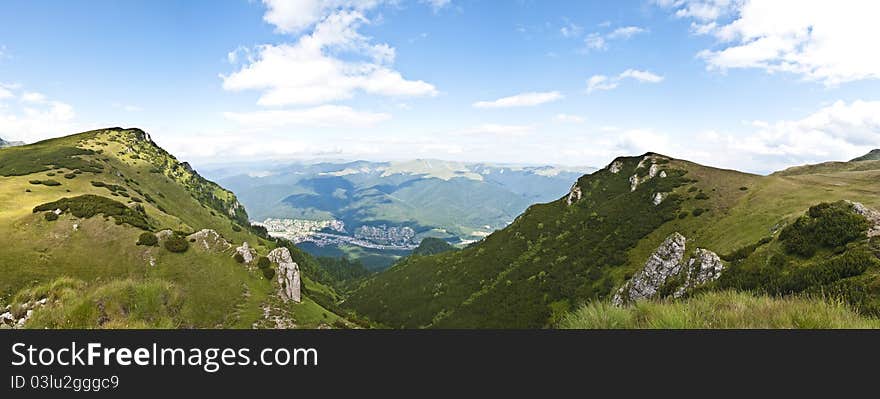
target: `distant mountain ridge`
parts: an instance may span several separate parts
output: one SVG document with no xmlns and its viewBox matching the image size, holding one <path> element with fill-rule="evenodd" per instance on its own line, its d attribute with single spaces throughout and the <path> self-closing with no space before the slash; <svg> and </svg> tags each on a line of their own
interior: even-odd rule
<svg viewBox="0 0 880 399">
<path fill-rule="evenodd" d="M 24 142 L 20 141 L 7 141 L 2 138 L 0 138 L 0 148 L 25 145 L 24 144 Z"/>
<path fill-rule="evenodd" d="M 862 156 L 852 159 L 851 162 L 865 161 L 874 160 L 880 160 L 880 149 L 876 149 L 872 150 L 868 153 Z"/>
</svg>

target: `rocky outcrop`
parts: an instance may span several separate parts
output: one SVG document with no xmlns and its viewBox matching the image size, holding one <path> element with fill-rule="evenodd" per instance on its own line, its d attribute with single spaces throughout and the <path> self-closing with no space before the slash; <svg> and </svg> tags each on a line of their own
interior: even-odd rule
<svg viewBox="0 0 880 399">
<path fill-rule="evenodd" d="M 620 172 L 622 168 L 623 164 L 620 160 L 615 160 L 610 164 L 608 168 L 611 173 L 616 174 Z"/>
<path fill-rule="evenodd" d="M 659 192 L 654 195 L 654 196 L 652 201 L 653 205 L 657 206 L 661 204 L 665 199 L 668 195 L 670 193 L 665 193 Z"/>
<path fill-rule="evenodd" d="M 687 239 L 679 233 L 673 233 L 657 248 L 644 265 L 643 269 L 621 287 L 611 300 L 613 304 L 619 306 L 639 300 L 656 298 L 662 295 L 671 295 L 676 298 L 681 296 L 691 289 L 717 279 L 722 273 L 724 266 L 719 256 L 713 252 L 703 249 L 696 249 L 692 257 L 684 263 L 684 257 Z"/>
<path fill-rule="evenodd" d="M 582 198 L 582 191 L 580 187 L 575 182 L 570 189 L 570 191 L 566 201 L 567 205 L 571 205 L 575 202 L 576 202 Z"/>
<path fill-rule="evenodd" d="M 662 156 L 654 154 L 649 154 L 642 158 L 637 166 L 637 170 L 642 168 L 649 164 L 647 175 L 640 177 L 637 172 L 629 178 L 631 189 L 631 191 L 635 191 L 639 185 L 658 176 L 658 174 L 661 178 L 666 177 L 666 172 L 660 170 L 660 165 L 655 162 L 662 159 L 669 159 Z"/>
<path fill-rule="evenodd" d="M 673 297 L 678 298 L 685 294 L 688 290 L 702 285 L 719 278 L 724 268 L 723 262 L 717 254 L 706 249 L 698 248 L 688 262 L 685 278 L 685 282 L 674 292 Z"/>
<path fill-rule="evenodd" d="M 272 250 L 268 255 L 269 260 L 278 265 L 276 273 L 277 281 L 279 285 L 279 295 L 285 302 L 292 300 L 297 303 L 301 302 L 301 279 L 300 270 L 297 263 L 294 262 L 288 249 L 283 247 Z"/>
<path fill-rule="evenodd" d="M 174 234 L 172 230 L 166 229 L 165 229 L 156 233 L 157 238 L 160 240 L 164 240 L 170 237 Z"/>
<path fill-rule="evenodd" d="M 192 234 L 186 237 L 195 246 L 203 249 L 206 251 L 213 251 L 220 252 L 228 250 L 233 246 L 214 230 L 210 229 L 203 229 L 198 232 Z"/>
<path fill-rule="evenodd" d="M 243 244 L 235 249 L 236 253 L 241 254 L 245 264 L 250 264 L 254 262 L 256 258 L 256 252 L 254 249 L 250 248 L 248 243 L 244 242 Z"/>
<path fill-rule="evenodd" d="M 867 232 L 868 237 L 880 236 L 880 213 L 876 210 L 867 207 L 861 203 L 848 201 L 852 204 L 852 208 L 854 212 L 866 218 L 869 222 L 870 226 Z"/>
<path fill-rule="evenodd" d="M 0 316 L 0 327 L 13 328 L 22 328 L 27 321 L 31 318 L 35 310 L 43 307 L 48 303 L 48 298 L 45 297 L 38 300 L 33 300 L 25 302 L 15 306 L 9 305 L 5 307 L 4 312 Z"/>
</svg>

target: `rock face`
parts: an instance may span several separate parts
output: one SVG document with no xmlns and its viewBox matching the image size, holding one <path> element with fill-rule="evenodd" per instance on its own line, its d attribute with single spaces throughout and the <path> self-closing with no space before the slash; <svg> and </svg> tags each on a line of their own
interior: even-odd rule
<svg viewBox="0 0 880 399">
<path fill-rule="evenodd" d="M 672 296 L 678 298 L 685 294 L 688 290 L 717 279 L 722 273 L 724 266 L 719 256 L 711 251 L 698 248 L 687 262 L 683 262 L 686 249 L 686 238 L 678 233 L 673 233 L 655 251 L 648 260 L 642 270 L 620 288 L 611 300 L 614 305 L 619 306 L 639 300 L 655 298 L 659 296 L 661 289 L 668 288 L 675 288 L 671 292 Z"/>
<path fill-rule="evenodd" d="M 210 229 L 205 229 L 187 236 L 187 239 L 194 243 L 195 246 L 202 248 L 207 251 L 213 251 L 220 252 L 228 250 L 232 247 L 221 235 L 214 230 Z"/>
<path fill-rule="evenodd" d="M 617 160 L 616 160 L 610 164 L 608 168 L 611 173 L 615 174 L 619 173 L 622 168 L 623 165 L 621 161 Z"/>
<path fill-rule="evenodd" d="M 871 226 L 868 230 L 867 234 L 869 238 L 871 237 L 880 236 L 880 213 L 876 210 L 867 207 L 860 203 L 856 202 L 849 202 L 852 204 L 854 212 L 866 218 L 871 225 Z"/>
<path fill-rule="evenodd" d="M 669 277 L 678 275 L 682 267 L 682 261 L 686 247 L 686 238 L 678 233 L 674 233 L 665 240 L 650 257 L 642 270 L 621 288 L 612 299 L 612 304 L 621 305 L 625 303 L 654 297 Z"/>
<path fill-rule="evenodd" d="M 652 202 L 654 206 L 660 205 L 665 199 L 668 195 L 668 193 L 663 193 L 659 192 L 654 195 Z"/>
<path fill-rule="evenodd" d="M 579 187 L 576 182 L 571 188 L 568 196 L 566 201 L 568 205 L 572 205 L 575 201 L 576 202 L 582 198 L 582 191 L 580 187 Z"/>
<path fill-rule="evenodd" d="M 244 264 L 251 264 L 256 258 L 256 252 L 254 249 L 250 248 L 248 243 L 244 242 L 243 244 L 235 249 L 237 253 L 241 254 L 244 260 Z"/>
<path fill-rule="evenodd" d="M 641 168 L 650 163 L 647 175 L 643 177 L 639 177 L 637 173 L 628 178 L 631 186 L 631 191 L 635 191 L 639 185 L 658 176 L 662 177 L 666 177 L 666 172 L 660 170 L 660 165 L 655 162 L 662 159 L 669 159 L 662 156 L 654 154 L 649 154 L 642 158 L 637 166 L 637 169 Z"/>
<path fill-rule="evenodd" d="M 301 279 L 300 270 L 297 264 L 293 261 L 289 251 L 287 248 L 282 247 L 272 250 L 268 255 L 269 260 L 277 264 L 278 266 L 276 275 L 279 286 L 279 295 L 285 302 L 292 300 L 297 303 L 301 302 Z"/>
</svg>

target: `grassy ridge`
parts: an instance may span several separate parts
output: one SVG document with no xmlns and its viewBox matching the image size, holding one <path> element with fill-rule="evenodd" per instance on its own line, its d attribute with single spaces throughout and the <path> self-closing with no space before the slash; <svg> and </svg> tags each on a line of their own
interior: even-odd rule
<svg viewBox="0 0 880 399">
<path fill-rule="evenodd" d="M 723 291 L 706 293 L 683 301 L 642 301 L 628 307 L 617 307 L 605 302 L 598 301 L 584 305 L 561 320 L 558 327 L 568 329 L 743 329 L 761 328 L 782 329 L 799 328 L 803 329 L 842 328 L 880 328 L 880 319 L 862 316 L 843 301 L 839 300 L 818 298 L 757 296 L 743 292 Z"/>
</svg>

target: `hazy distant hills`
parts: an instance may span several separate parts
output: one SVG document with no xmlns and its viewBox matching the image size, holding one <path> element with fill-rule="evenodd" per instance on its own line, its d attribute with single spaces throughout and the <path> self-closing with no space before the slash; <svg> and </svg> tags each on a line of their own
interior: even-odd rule
<svg viewBox="0 0 880 399">
<path fill-rule="evenodd" d="M 362 226 L 409 227 L 416 232 L 410 246 L 416 246 L 424 236 L 442 237 L 453 243 L 477 240 L 508 224 L 531 204 L 552 201 L 565 193 L 577 178 L 596 169 L 588 167 L 523 166 L 464 163 L 433 160 L 414 160 L 403 162 L 342 162 L 296 163 L 275 166 L 259 165 L 202 168 L 206 174 L 234 192 L 245 206 L 254 221 L 263 221 L 268 218 L 315 220 L 340 220 L 349 234 Z M 321 255 L 340 255 L 336 252 L 317 251 Z M 315 252 L 315 248 L 305 244 L 306 249 Z"/>
<path fill-rule="evenodd" d="M 18 141 L 7 141 L 2 138 L 0 138 L 0 148 L 16 146 L 24 145 L 24 142 Z"/>
</svg>

